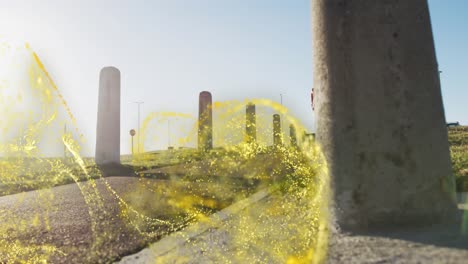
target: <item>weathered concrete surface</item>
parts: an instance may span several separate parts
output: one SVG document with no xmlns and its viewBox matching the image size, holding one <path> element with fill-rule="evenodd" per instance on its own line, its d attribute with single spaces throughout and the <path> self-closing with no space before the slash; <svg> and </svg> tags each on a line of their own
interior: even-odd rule
<svg viewBox="0 0 468 264">
<path fill-rule="evenodd" d="M 255 104 L 249 103 L 248 103 L 246 107 L 246 142 L 249 143 L 255 143 L 256 141 L 256 111 Z"/>
<path fill-rule="evenodd" d="M 120 164 L 120 71 L 114 67 L 105 67 L 100 72 L 98 108 L 96 146 L 95 161 L 97 165 L 116 164 Z"/>
<path fill-rule="evenodd" d="M 212 96 L 210 92 L 204 91 L 199 94 L 199 111 L 198 134 L 198 146 L 199 150 L 205 151 L 213 148 L 213 135 L 212 112 Z"/>
<path fill-rule="evenodd" d="M 454 208 L 454 188 L 436 58 L 428 8 L 426 0 L 367 1 L 363 0 L 313 0 L 312 4 L 314 43 L 314 85 L 317 122 L 317 138 L 327 158 L 332 179 L 337 222 L 341 227 L 360 228 L 414 224 L 418 225 L 450 219 Z"/>
</svg>

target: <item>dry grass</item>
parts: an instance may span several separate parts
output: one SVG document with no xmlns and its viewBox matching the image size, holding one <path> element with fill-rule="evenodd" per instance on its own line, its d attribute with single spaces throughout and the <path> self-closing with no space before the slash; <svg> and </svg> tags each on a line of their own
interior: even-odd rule
<svg viewBox="0 0 468 264">
<path fill-rule="evenodd" d="M 449 128 L 449 141 L 451 154 L 452 164 L 453 171 L 456 178 L 456 186 L 458 192 L 468 192 L 468 126 L 461 126 L 459 127 L 455 127 Z"/>
</svg>

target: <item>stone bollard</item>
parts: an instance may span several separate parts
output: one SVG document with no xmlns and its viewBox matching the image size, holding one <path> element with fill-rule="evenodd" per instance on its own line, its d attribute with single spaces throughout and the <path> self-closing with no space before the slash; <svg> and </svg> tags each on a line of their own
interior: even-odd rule
<svg viewBox="0 0 468 264">
<path fill-rule="evenodd" d="M 204 91 L 199 94 L 199 111 L 198 134 L 198 146 L 199 150 L 203 151 L 207 151 L 213 148 L 213 137 L 212 114 L 212 96 L 210 92 Z"/>
<path fill-rule="evenodd" d="M 278 146 L 282 145 L 282 139 L 281 124 L 280 115 L 278 114 L 274 114 L 273 117 L 273 142 L 274 146 Z"/>
<path fill-rule="evenodd" d="M 290 143 L 291 147 L 297 148 L 298 146 L 296 131 L 296 130 L 293 124 L 290 124 L 289 128 L 290 136 Z"/>
<path fill-rule="evenodd" d="M 342 228 L 360 229 L 428 224 L 453 220 L 455 211 L 454 198 L 454 188 L 437 64 L 428 8 L 426 0 L 365 1 L 361 0 L 312 0 L 314 44 L 314 102 L 317 119 L 317 140 L 321 146 L 327 159 L 332 181 L 336 220 Z"/>
<path fill-rule="evenodd" d="M 249 143 L 255 143 L 256 141 L 256 109 L 254 104 L 250 103 L 248 103 L 246 107 L 246 142 Z"/>
<path fill-rule="evenodd" d="M 97 127 L 96 146 L 95 161 L 97 165 L 120 164 L 120 71 L 114 67 L 106 67 L 101 70 L 100 74 L 99 89 L 98 108 Z"/>
</svg>

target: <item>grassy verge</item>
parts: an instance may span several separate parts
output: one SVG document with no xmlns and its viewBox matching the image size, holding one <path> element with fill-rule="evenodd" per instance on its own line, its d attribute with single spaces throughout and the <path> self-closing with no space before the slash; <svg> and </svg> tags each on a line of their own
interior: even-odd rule
<svg viewBox="0 0 468 264">
<path fill-rule="evenodd" d="M 458 192 L 468 192 L 468 126 L 462 126 L 456 127 L 449 128 L 449 141 L 451 154 L 452 166 L 453 170 L 456 180 L 456 188 Z"/>
<path fill-rule="evenodd" d="M 0 233 L 7 234 L 0 245 L 0 260 L 10 252 L 9 245 L 17 243 L 19 249 L 16 256 L 5 258 L 28 261 L 36 257 L 47 259 L 52 263 L 82 263 L 111 262 L 121 257 L 138 251 L 169 233 L 177 231 L 194 222 L 207 221 L 210 215 L 264 188 L 274 188 L 286 193 L 297 193 L 294 199 L 311 201 L 306 194 L 314 195 L 317 189 L 306 190 L 308 186 L 318 186 L 315 176 L 315 163 L 298 150 L 287 147 L 262 147 L 254 145 L 242 145 L 224 149 L 219 148 L 208 152 L 199 152 L 195 150 L 172 151 L 149 153 L 123 162 L 137 171 L 139 176 L 129 177 L 108 177 L 106 181 L 84 182 L 79 190 L 74 184 L 44 192 L 34 192 L 3 199 L 0 205 L 0 223 Z M 80 180 L 84 177 L 95 177 L 100 174 L 92 160 L 85 160 L 86 174 L 75 163 L 59 159 L 15 159 L 3 160 L 5 169 L 5 191 L 10 194 L 28 189 L 44 189 L 67 181 Z M 275 215 L 286 207 L 282 202 L 264 213 Z M 49 245 L 52 251 L 44 253 L 42 245 Z M 26 247 L 28 241 L 34 241 L 33 248 Z M 45 219 L 45 224 L 35 219 Z M 306 219 L 309 226 L 313 219 Z"/>
</svg>

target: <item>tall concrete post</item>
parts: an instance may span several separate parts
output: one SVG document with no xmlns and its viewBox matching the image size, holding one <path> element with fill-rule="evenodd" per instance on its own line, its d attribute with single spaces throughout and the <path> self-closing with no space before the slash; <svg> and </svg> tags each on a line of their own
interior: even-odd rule
<svg viewBox="0 0 468 264">
<path fill-rule="evenodd" d="M 248 103 L 246 107 L 246 142 L 249 143 L 255 143 L 256 141 L 256 109 L 254 104 L 250 103 Z"/>
<path fill-rule="evenodd" d="M 296 129 L 295 128 L 293 124 L 290 124 L 289 128 L 290 136 L 290 143 L 291 147 L 296 147 L 298 146 L 297 141 Z"/>
<path fill-rule="evenodd" d="M 100 72 L 98 104 L 97 130 L 96 145 L 95 161 L 97 165 L 120 164 L 120 71 L 114 67 L 105 67 Z"/>
<path fill-rule="evenodd" d="M 213 148 L 213 136 L 212 113 L 212 96 L 210 92 L 204 91 L 199 94 L 199 111 L 198 134 L 198 146 L 199 150 L 205 151 L 209 150 Z"/>
<path fill-rule="evenodd" d="M 366 1 L 362 0 L 312 0 L 314 43 L 314 101 L 317 115 L 317 140 L 321 145 L 328 162 L 332 180 L 337 223 L 342 227 L 363 229 L 374 227 L 432 223 L 450 219 L 454 209 L 453 197 L 454 189 L 438 70 L 427 2 L 423 0 Z"/>
<path fill-rule="evenodd" d="M 282 137 L 281 124 L 280 115 L 278 114 L 274 114 L 273 117 L 273 142 L 274 146 L 277 146 L 282 145 Z"/>
</svg>

